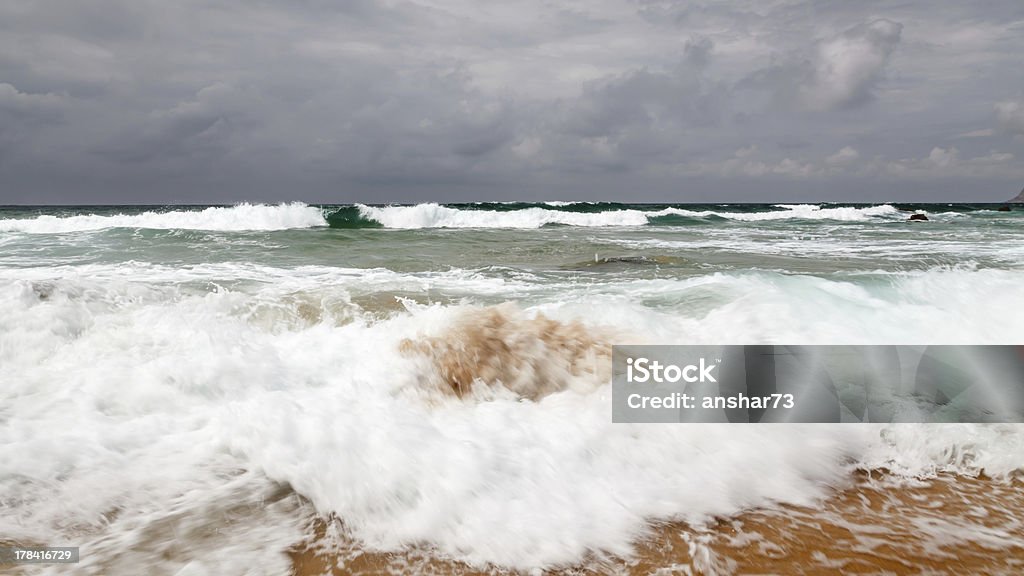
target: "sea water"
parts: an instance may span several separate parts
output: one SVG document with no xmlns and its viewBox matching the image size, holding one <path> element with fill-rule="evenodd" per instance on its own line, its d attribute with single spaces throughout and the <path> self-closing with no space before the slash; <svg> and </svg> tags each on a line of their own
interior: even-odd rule
<svg viewBox="0 0 1024 576">
<path fill-rule="evenodd" d="M 77 572 L 219 574 L 288 574 L 292 566 L 283 552 L 309 536 L 311 519 L 334 519 L 364 551 L 400 551 L 414 546 L 474 567 L 525 570 L 576 565 L 595 556 L 629 557 L 657 522 L 700 523 L 785 504 L 818 507 L 860 471 L 885 470 L 896 478 L 914 479 L 944 473 L 1007 480 L 1024 472 L 1024 425 L 612 425 L 609 386 L 591 349 L 613 343 L 708 344 L 1024 344 L 1024 210 L 1001 212 L 987 205 L 640 205 L 556 203 L 381 206 L 244 205 L 205 207 L 0 207 L 0 542 L 82 547 Z M 445 392 L 445 363 L 418 352 L 449 341 L 474 346 L 490 338 L 516 362 L 516 389 L 481 381 L 472 393 Z M 457 356 L 469 378 L 486 373 Z M 907 222 L 914 211 L 927 212 L 928 222 Z M 572 355 L 559 372 L 544 371 Z"/>
</svg>

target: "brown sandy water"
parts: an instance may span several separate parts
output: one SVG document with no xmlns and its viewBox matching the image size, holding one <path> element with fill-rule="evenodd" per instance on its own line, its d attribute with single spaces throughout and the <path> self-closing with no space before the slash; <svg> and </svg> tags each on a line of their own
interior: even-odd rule
<svg viewBox="0 0 1024 576">
<path fill-rule="evenodd" d="M 859 473 L 854 484 L 814 508 L 786 506 L 775 509 L 750 511 L 700 527 L 670 522 L 654 527 L 650 536 L 638 544 L 633 558 L 592 558 L 579 564 L 545 571 L 550 574 L 853 574 L 1024 574 L 1024 480 L 1003 481 L 947 475 L 926 481 L 898 481 L 887 475 Z M 289 551 L 295 576 L 400 574 L 405 573 L 449 575 L 506 574 L 507 569 L 474 567 L 432 555 L 428 549 L 413 549 L 400 552 L 367 551 L 345 536 L 343 525 L 337 521 L 318 520 L 308 542 Z"/>
</svg>

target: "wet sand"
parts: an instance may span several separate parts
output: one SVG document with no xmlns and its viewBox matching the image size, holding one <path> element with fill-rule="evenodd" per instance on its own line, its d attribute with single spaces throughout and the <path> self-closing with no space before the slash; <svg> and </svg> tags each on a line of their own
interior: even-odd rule
<svg viewBox="0 0 1024 576">
<path fill-rule="evenodd" d="M 860 473 L 853 487 L 838 493 L 815 508 L 785 506 L 774 510 L 754 510 L 700 528 L 673 522 L 655 527 L 651 538 L 639 543 L 632 558 L 591 559 L 576 565 L 545 571 L 550 574 L 876 574 L 1024 574 L 1024 479 L 1005 482 L 990 479 L 945 475 L 931 480 L 900 484 L 883 474 Z M 425 549 L 386 553 L 366 551 L 344 536 L 340 521 L 318 521 L 308 543 L 289 551 L 295 576 L 400 574 L 407 573 L 450 575 L 505 574 L 506 570 L 475 567 L 437 557 Z"/>
</svg>

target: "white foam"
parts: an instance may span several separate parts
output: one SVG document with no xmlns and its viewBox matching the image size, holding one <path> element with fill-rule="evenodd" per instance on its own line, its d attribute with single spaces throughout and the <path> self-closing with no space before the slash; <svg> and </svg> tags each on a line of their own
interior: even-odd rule
<svg viewBox="0 0 1024 576">
<path fill-rule="evenodd" d="M 899 211 L 893 206 L 886 204 L 861 208 L 853 207 L 824 207 L 806 204 L 796 205 L 776 205 L 783 210 L 759 212 L 705 211 L 694 211 L 672 207 L 653 213 L 657 215 L 677 215 L 691 217 L 701 217 L 716 216 L 732 220 L 745 221 L 764 221 L 798 219 L 817 220 L 860 221 L 867 221 L 873 218 L 897 215 Z"/>
<path fill-rule="evenodd" d="M 366 546 L 389 550 L 424 542 L 455 558 L 528 569 L 579 561 L 588 550 L 625 554 L 650 520 L 683 519 L 697 523 L 775 501 L 810 504 L 847 479 L 850 466 L 883 467 L 911 476 L 946 471 L 1004 476 L 1024 470 L 1024 426 L 666 426 L 610 424 L 608 386 L 592 394 L 560 393 L 535 403 L 500 397 L 482 403 L 428 400 L 419 384 L 433 367 L 397 352 L 402 338 L 439 334 L 460 313 L 460 306 L 416 306 L 383 320 L 357 314 L 340 323 L 329 317 L 278 327 L 242 311 L 265 307 L 328 306 L 327 299 L 286 299 L 297 292 L 341 296 L 374 283 L 352 271 L 313 267 L 292 270 L 243 264 L 212 264 L 188 270 L 132 264 L 92 266 L 75 275 L 64 269 L 4 270 L 0 277 L 0 365 L 4 378 L 0 402 L 8 416 L 0 425 L 0 501 L 4 537 L 45 542 L 75 541 L 98 555 L 151 565 L 160 573 L 199 565 L 213 573 L 276 570 L 284 561 L 276 555 L 298 536 L 304 517 L 300 510 L 276 512 L 250 536 L 237 532 L 221 548 L 240 551 L 233 565 L 217 564 L 217 546 L 170 554 L 140 544 L 153 535 L 200 535 L 223 526 L 227 507 L 259 507 L 275 482 L 288 483 L 324 514 L 335 513 Z M 629 280 L 601 286 L 568 284 L 549 290 L 482 279 L 474 289 L 497 296 L 528 294 L 536 311 L 671 342 L 1006 343 L 1024 334 L 1024 317 L 1006 309 L 1024 279 L 1016 270 L 932 270 L 869 284 L 765 273 L 717 274 L 686 280 Z M 424 293 L 480 276 L 461 270 L 444 279 L 371 270 L 370 275 Z M 214 288 L 195 284 L 227 275 L 246 280 L 242 286 Z"/>
<path fill-rule="evenodd" d="M 597 227 L 602 226 L 641 226 L 648 223 L 647 214 L 637 210 L 615 210 L 593 213 L 579 213 L 534 207 L 510 211 L 464 210 L 431 203 L 408 206 L 394 206 L 382 207 L 358 205 L 362 217 L 379 222 L 388 228 L 412 229 L 425 228 L 537 228 L 550 224 Z"/>
<path fill-rule="evenodd" d="M 174 210 L 163 212 L 149 211 L 137 214 L 120 214 L 112 215 L 86 214 L 63 217 L 44 215 L 28 219 L 0 219 L 0 232 L 57 233 L 98 230 L 113 228 L 186 229 L 224 231 L 265 230 L 277 230 L 323 226 L 328 225 L 320 209 L 301 203 L 270 205 L 245 203 L 229 207 L 211 207 L 200 210 Z"/>
<path fill-rule="evenodd" d="M 465 210 L 432 203 L 409 206 L 389 206 L 385 207 L 358 205 L 361 215 L 365 218 L 378 222 L 387 228 L 406 229 L 433 228 L 537 228 L 551 224 L 591 227 L 626 226 L 641 226 L 649 224 L 652 218 L 671 215 L 699 218 L 714 216 L 741 221 L 756 221 L 794 219 L 861 221 L 898 214 L 897 210 L 888 204 L 863 208 L 844 207 L 824 208 L 814 205 L 788 205 L 779 210 L 763 212 L 695 211 L 671 207 L 655 211 L 646 211 L 634 209 L 620 209 L 583 213 L 534 207 L 505 211 L 481 210 Z M 569 205 L 549 203 L 554 206 Z"/>
<path fill-rule="evenodd" d="M 971 257 L 987 257 L 1015 264 L 1024 257 L 1024 234 L 1005 233 L 989 242 L 980 242 L 978 238 L 936 237 L 924 236 L 917 231 L 903 231 L 906 235 L 891 234 L 883 237 L 832 234 L 801 230 L 798 236 L 779 235 L 777 231 L 751 231 L 741 236 L 726 228 L 716 229 L 702 229 L 699 236 L 681 240 L 669 239 L 639 239 L 619 237 L 594 237 L 587 239 L 593 243 L 619 246 L 634 250 L 657 249 L 691 251 L 715 251 L 734 254 L 739 253 L 802 256 L 811 256 L 823 259 L 861 259 L 876 262 L 882 261 L 903 262 L 944 257 L 952 262 Z"/>
<path fill-rule="evenodd" d="M 543 202 L 545 205 L 557 207 L 564 207 L 578 205 L 591 205 L 595 204 L 594 202 L 584 201 L 547 201 Z"/>
<path fill-rule="evenodd" d="M 1004 478 L 1024 471 L 1024 424 L 1001 424 L 984 426 L 964 424 L 951 424 L 926 426 L 910 424 L 874 426 L 876 432 L 868 436 L 868 443 L 859 460 L 863 468 L 891 470 L 898 474 L 926 477 L 945 472 L 970 475 L 982 473 L 999 478 Z"/>
</svg>

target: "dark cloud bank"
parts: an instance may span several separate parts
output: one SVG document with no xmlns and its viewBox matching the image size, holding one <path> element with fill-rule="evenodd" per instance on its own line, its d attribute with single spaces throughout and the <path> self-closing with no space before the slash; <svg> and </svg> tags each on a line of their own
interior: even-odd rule
<svg viewBox="0 0 1024 576">
<path fill-rule="evenodd" d="M 1018 0 L 985 2 L 689 2 L 655 1 L 521 2 L 324 0 L 171 2 L 142 0 L 8 1 L 0 3 L 0 203 L 140 203 L 265 201 L 360 202 L 559 199 L 678 201 L 886 200 L 995 201 L 1014 195 L 1024 183 L 1024 4 Z"/>
</svg>

